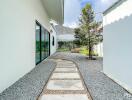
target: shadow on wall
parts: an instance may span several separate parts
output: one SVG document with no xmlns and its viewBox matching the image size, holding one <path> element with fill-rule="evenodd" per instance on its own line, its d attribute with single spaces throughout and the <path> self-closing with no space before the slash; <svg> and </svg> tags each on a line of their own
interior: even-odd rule
<svg viewBox="0 0 132 100">
<path fill-rule="evenodd" d="M 132 73 L 132 60 L 131 62 L 132 47 L 131 42 L 132 44 L 132 13 L 130 16 L 126 16 L 123 18 L 119 19 L 119 20 L 105 26 L 104 27 L 104 34 L 103 32 L 104 38 L 104 72 L 113 79 L 116 80 L 117 80 L 117 82 L 128 90 L 132 92 L 132 83 L 131 79 Z"/>
</svg>

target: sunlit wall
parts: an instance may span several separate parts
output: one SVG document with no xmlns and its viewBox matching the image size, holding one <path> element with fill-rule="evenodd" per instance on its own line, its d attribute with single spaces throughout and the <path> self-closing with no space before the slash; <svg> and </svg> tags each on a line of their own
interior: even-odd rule
<svg viewBox="0 0 132 100">
<path fill-rule="evenodd" d="M 117 5 L 110 11 L 105 14 L 104 15 L 104 33 L 103 31 L 104 39 L 104 59 L 103 64 L 104 62 L 103 69 L 105 74 L 106 74 L 129 91 L 132 92 L 132 5 L 132 0 L 127 0 L 125 1 L 119 5 Z"/>
</svg>

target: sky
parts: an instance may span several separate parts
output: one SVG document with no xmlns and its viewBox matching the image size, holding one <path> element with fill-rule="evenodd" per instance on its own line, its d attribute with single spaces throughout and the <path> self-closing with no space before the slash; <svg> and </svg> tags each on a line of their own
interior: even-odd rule
<svg viewBox="0 0 132 100">
<path fill-rule="evenodd" d="M 64 11 L 64 26 L 70 27 L 73 28 L 77 27 L 79 22 L 78 20 L 81 13 L 81 9 L 88 3 L 90 3 L 92 6 L 96 15 L 96 20 L 98 21 L 102 20 L 102 14 L 100 14 L 115 2 L 118 0 L 65 0 Z"/>
</svg>

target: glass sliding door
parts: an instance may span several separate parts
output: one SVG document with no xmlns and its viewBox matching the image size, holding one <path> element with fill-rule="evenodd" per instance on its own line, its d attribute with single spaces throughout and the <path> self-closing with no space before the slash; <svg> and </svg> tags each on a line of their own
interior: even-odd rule
<svg viewBox="0 0 132 100">
<path fill-rule="evenodd" d="M 40 44 L 41 38 L 40 40 L 41 31 L 41 27 L 37 22 L 36 24 L 36 64 L 40 62 L 41 60 L 41 54 L 40 56 L 41 52 L 41 48 L 40 46 L 41 42 Z"/>
<path fill-rule="evenodd" d="M 45 31 L 45 36 L 44 34 L 45 38 L 45 59 L 47 56 L 47 47 L 46 49 L 47 45 L 47 31 Z"/>
<path fill-rule="evenodd" d="M 45 54 L 47 58 L 49 55 L 49 51 L 50 53 L 49 49 L 50 45 L 49 41 L 50 43 L 49 33 L 50 32 L 46 31 L 45 38 L 45 45 L 46 53 Z"/>
<path fill-rule="evenodd" d="M 50 35 L 48 31 L 42 26 L 40 26 L 42 25 L 37 22 L 36 23 L 36 64 L 40 63 L 42 61 L 50 55 Z"/>
<path fill-rule="evenodd" d="M 45 59 L 45 37 L 44 39 L 45 35 L 44 37 L 45 31 L 45 30 L 42 26 L 41 31 L 41 60 Z"/>
<path fill-rule="evenodd" d="M 47 57 L 47 53 L 46 44 L 47 38 L 46 40 L 46 35 L 47 31 L 45 29 L 44 37 L 45 41 L 44 42 L 44 52 L 45 50 L 44 55 L 45 59 Z"/>
<path fill-rule="evenodd" d="M 50 33 L 48 31 L 48 56 L 50 56 Z"/>
</svg>

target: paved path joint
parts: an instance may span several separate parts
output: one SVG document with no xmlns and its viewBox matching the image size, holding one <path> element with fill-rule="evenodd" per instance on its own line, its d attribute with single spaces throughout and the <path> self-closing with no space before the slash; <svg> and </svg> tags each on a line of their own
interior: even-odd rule
<svg viewBox="0 0 132 100">
<path fill-rule="evenodd" d="M 57 59 L 55 59 L 55 60 L 57 64 L 56 68 L 55 69 L 50 77 L 48 82 L 46 86 L 44 88 L 42 93 L 39 98 L 39 100 L 91 100 L 89 93 L 87 90 L 85 84 L 84 86 L 84 82 L 79 71 L 77 67 L 73 62 L 65 60 Z"/>
</svg>

